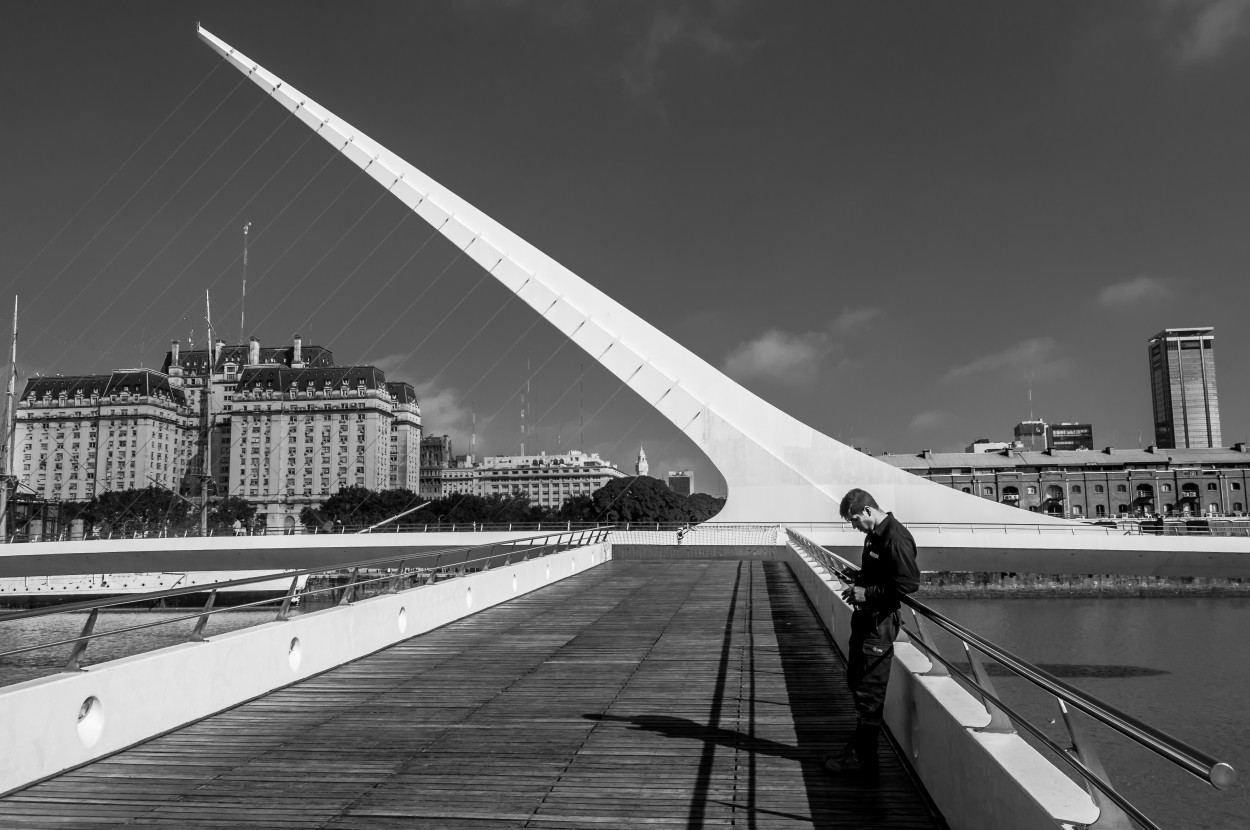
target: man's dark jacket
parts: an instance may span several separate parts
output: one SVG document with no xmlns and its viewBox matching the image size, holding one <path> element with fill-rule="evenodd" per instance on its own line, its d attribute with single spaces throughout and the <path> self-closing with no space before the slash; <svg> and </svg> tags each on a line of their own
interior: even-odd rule
<svg viewBox="0 0 1250 830">
<path fill-rule="evenodd" d="M 911 533 L 888 512 L 886 518 L 866 535 L 860 571 L 854 583 L 866 589 L 866 601 L 857 607 L 880 613 L 892 613 L 900 608 L 900 596 L 915 592 L 919 585 L 919 570 L 916 563 L 916 546 Z"/>
</svg>

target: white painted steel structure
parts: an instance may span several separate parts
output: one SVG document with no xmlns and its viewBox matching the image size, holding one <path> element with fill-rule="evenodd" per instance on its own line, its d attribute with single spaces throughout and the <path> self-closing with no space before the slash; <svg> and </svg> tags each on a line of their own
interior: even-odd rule
<svg viewBox="0 0 1250 830">
<path fill-rule="evenodd" d="M 1005 523 L 1061 522 L 958 492 L 901 471 L 830 438 L 759 398 L 650 324 L 386 148 L 201 27 L 199 36 L 279 103 L 474 260 L 686 434 L 707 455 L 727 481 L 728 499 L 718 521 L 747 521 L 770 517 L 807 521 L 834 518 L 842 495 L 855 485 L 870 490 L 883 505 L 911 521 L 963 521 Z"/>
</svg>

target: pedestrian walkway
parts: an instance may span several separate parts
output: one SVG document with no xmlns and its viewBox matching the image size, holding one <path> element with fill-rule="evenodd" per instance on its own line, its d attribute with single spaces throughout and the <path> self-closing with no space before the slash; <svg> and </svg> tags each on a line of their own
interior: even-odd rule
<svg viewBox="0 0 1250 830">
<path fill-rule="evenodd" d="M 615 561 L 1 799 L 0 826 L 7 828 L 77 827 L 260 828 L 491 828 L 742 827 L 747 828 L 938 827 L 897 758 L 885 748 L 877 785 L 827 776 L 820 757 L 846 740 L 855 720 L 842 666 L 786 565 L 774 561 Z"/>
</svg>

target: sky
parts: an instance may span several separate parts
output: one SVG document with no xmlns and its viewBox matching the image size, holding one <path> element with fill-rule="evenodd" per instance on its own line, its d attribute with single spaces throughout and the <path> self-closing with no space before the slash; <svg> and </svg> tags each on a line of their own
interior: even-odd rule
<svg viewBox="0 0 1250 830">
<path fill-rule="evenodd" d="M 216 330 L 227 340 L 326 345 L 340 364 L 373 364 L 417 387 L 426 433 L 451 435 L 457 453 L 597 451 L 629 471 L 643 446 L 654 474 L 693 468 L 696 490 L 722 494 L 724 480 L 690 441 L 557 332 L 195 38 L 196 22 L 385 145 L 776 406 L 829 435 L 872 452 L 957 451 L 978 438 L 1009 441 L 1013 425 L 1028 417 L 1092 423 L 1097 447 L 1153 443 L 1146 341 L 1164 327 L 1214 326 L 1224 443 L 1250 439 L 1250 388 L 1245 375 L 1250 236 L 1250 0 L 1164 0 L 1100 3 L 567 2 L 49 2 L 0 9 L 0 281 L 0 309 L 20 297 L 19 390 L 29 376 L 160 366 L 172 338 L 204 347 L 206 289 Z"/>
</svg>

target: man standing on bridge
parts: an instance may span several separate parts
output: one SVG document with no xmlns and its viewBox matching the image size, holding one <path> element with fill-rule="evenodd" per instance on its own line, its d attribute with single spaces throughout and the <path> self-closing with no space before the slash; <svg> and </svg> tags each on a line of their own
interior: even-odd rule
<svg viewBox="0 0 1250 830">
<path fill-rule="evenodd" d="M 893 654 L 893 644 L 900 627 L 899 611 L 901 597 L 917 590 L 919 582 L 915 542 L 910 532 L 889 513 L 882 510 L 870 493 L 858 488 L 849 491 L 842 499 L 839 510 L 841 517 L 866 535 L 860 567 L 853 584 L 844 591 L 843 597 L 852 607 L 847 676 L 857 715 L 857 725 L 854 733 L 841 753 L 825 756 L 825 768 L 832 773 L 864 773 L 875 775 L 878 768 L 877 748 Z"/>
</svg>

